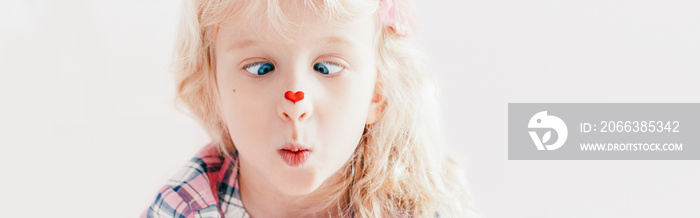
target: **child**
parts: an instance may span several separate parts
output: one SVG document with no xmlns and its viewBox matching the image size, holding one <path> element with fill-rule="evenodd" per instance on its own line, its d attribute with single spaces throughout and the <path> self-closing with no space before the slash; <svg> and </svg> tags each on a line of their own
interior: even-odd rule
<svg viewBox="0 0 700 218">
<path fill-rule="evenodd" d="M 430 76 L 414 46 L 408 38 L 413 29 L 412 14 L 406 0 L 308 0 L 304 1 L 186 0 L 178 37 L 175 63 L 178 85 L 178 97 L 201 122 L 212 138 L 212 142 L 203 148 L 189 164 L 160 191 L 154 203 L 143 213 L 144 217 L 475 217 L 456 165 L 444 156 L 437 128 Z"/>
</svg>

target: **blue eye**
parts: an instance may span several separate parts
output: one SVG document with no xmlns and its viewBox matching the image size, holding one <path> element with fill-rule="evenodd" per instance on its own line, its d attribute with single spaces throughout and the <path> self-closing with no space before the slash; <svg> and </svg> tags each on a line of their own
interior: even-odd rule
<svg viewBox="0 0 700 218">
<path fill-rule="evenodd" d="M 257 62 L 259 63 L 255 63 L 245 66 L 244 69 L 248 72 L 252 74 L 259 75 L 264 75 L 274 70 L 274 65 L 268 62 Z"/>
<path fill-rule="evenodd" d="M 326 74 L 326 75 L 330 74 L 334 74 L 340 72 L 343 68 L 343 67 L 333 63 L 327 62 L 319 62 L 314 64 L 313 69 L 318 72 L 322 74 Z"/>
</svg>

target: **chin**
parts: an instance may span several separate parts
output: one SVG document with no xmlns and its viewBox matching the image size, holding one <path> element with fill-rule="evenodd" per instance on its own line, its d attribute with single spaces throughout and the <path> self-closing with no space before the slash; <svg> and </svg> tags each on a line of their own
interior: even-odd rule
<svg viewBox="0 0 700 218">
<path fill-rule="evenodd" d="M 280 190 L 288 195 L 293 196 L 300 196 L 307 195 L 313 192 L 321 186 L 323 179 L 319 178 L 317 173 L 310 169 L 295 169 L 289 171 L 285 173 L 285 177 L 281 178 Z"/>
</svg>

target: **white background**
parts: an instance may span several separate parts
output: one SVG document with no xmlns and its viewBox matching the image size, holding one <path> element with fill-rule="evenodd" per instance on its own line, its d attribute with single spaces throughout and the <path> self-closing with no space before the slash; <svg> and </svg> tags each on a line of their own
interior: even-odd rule
<svg viewBox="0 0 700 218">
<path fill-rule="evenodd" d="M 453 156 L 464 164 L 479 207 L 486 217 L 700 217 L 700 161 L 507 161 L 507 102 L 700 102 L 700 5 L 692 1 L 548 1 L 531 1 L 415 1 L 421 24 L 418 39 L 428 54 L 442 85 L 442 118 Z M 179 7 L 175 1 L 20 1 L 0 1 L 0 181 L 0 207 L 4 216 L 41 217 L 136 217 L 146 208 L 165 181 L 207 141 L 206 135 L 192 119 L 175 110 L 172 103 L 174 88 L 172 77 L 167 68 L 170 60 Z"/>
</svg>

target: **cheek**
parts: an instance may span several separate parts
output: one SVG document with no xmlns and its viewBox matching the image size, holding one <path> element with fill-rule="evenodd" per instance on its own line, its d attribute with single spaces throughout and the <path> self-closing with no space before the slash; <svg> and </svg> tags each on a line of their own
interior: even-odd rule
<svg viewBox="0 0 700 218">
<path fill-rule="evenodd" d="M 274 128 L 274 122 L 270 119 L 275 118 L 269 115 L 274 113 L 273 106 L 267 104 L 269 97 L 256 91 L 253 86 L 239 83 L 231 80 L 219 83 L 220 100 L 220 111 L 227 126 L 230 134 L 237 148 L 243 152 L 255 147 L 272 143 L 267 141 L 270 137 L 270 130 Z"/>
<path fill-rule="evenodd" d="M 319 131 L 317 136 L 322 144 L 334 146 L 327 151 L 332 154 L 327 155 L 329 163 L 338 163 L 333 165 L 343 164 L 350 156 L 358 145 L 363 132 L 374 85 L 374 80 L 367 79 L 348 81 L 325 87 L 328 99 L 317 105 L 318 125 L 317 130 Z"/>
</svg>

